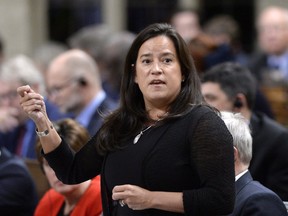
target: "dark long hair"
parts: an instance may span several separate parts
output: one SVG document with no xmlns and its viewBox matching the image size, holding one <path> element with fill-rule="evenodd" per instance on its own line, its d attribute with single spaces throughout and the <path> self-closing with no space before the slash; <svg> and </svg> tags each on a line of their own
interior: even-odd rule
<svg viewBox="0 0 288 216">
<path fill-rule="evenodd" d="M 185 42 L 182 38 L 171 25 L 164 23 L 157 23 L 148 26 L 138 34 L 131 46 L 126 58 L 124 73 L 122 79 L 120 96 L 120 105 L 118 109 L 108 116 L 106 118 L 103 125 L 99 131 L 96 140 L 98 150 L 103 153 L 121 148 L 121 143 L 137 133 L 142 127 L 146 123 L 151 120 L 145 109 L 143 95 L 138 86 L 134 81 L 136 71 L 135 68 L 139 50 L 144 42 L 152 38 L 163 35 L 169 38 L 174 44 L 184 80 L 182 83 L 180 92 L 176 99 L 169 105 L 169 114 L 163 122 L 171 120 L 184 115 L 192 109 L 192 105 L 202 104 L 203 100 L 200 88 L 200 81 L 191 56 Z"/>
</svg>

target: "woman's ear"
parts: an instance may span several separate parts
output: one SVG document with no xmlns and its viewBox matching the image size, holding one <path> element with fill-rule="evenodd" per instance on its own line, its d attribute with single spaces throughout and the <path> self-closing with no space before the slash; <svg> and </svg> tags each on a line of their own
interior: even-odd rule
<svg viewBox="0 0 288 216">
<path fill-rule="evenodd" d="M 186 76 L 182 75 L 182 80 L 180 81 L 184 82 L 185 81 L 185 77 Z"/>
<path fill-rule="evenodd" d="M 137 75 L 135 73 L 134 81 L 137 85 L 138 83 Z"/>
<path fill-rule="evenodd" d="M 131 64 L 131 69 L 133 74 L 134 73 L 135 74 L 134 78 L 134 82 L 138 84 L 138 80 L 137 77 L 135 64 Z"/>
</svg>

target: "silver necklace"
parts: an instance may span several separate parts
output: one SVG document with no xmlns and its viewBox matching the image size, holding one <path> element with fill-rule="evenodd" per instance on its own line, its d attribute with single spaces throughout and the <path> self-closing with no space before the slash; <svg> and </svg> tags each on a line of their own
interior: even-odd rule
<svg viewBox="0 0 288 216">
<path fill-rule="evenodd" d="M 163 118 L 164 117 L 160 118 L 153 124 L 149 126 L 143 130 L 140 131 L 139 134 L 136 135 L 133 141 L 133 144 L 136 144 L 141 137 L 145 131 L 149 130 L 149 129 L 157 124 L 157 122 L 158 122 L 163 119 Z M 167 111 L 163 116 L 167 115 L 168 113 Z"/>
<path fill-rule="evenodd" d="M 139 134 L 136 135 L 133 141 L 134 144 L 136 144 L 141 137 L 145 131 L 149 130 L 150 128 L 156 124 L 156 123 L 152 125 L 151 125 L 143 130 L 141 130 Z"/>
</svg>

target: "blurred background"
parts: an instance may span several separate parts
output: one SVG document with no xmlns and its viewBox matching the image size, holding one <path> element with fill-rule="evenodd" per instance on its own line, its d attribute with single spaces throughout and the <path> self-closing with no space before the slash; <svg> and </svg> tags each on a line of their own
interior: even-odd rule
<svg viewBox="0 0 288 216">
<path fill-rule="evenodd" d="M 260 10 L 270 4 L 286 7 L 288 7 L 288 1 L 278 0 L 250 0 L 246 1 L 240 0 L 149 0 L 142 1 L 138 0 L 0 0 L 0 12 L 1 16 L 0 23 L 0 34 L 5 45 L 5 55 L 8 57 L 15 54 L 21 53 L 29 55 L 37 47 L 47 41 L 57 41 L 63 43 L 67 43 L 67 38 L 78 30 L 88 25 L 103 23 L 107 24 L 112 28 L 116 30 L 128 30 L 136 33 L 150 23 L 168 21 L 171 14 L 176 8 L 189 8 L 198 9 L 200 16 L 200 22 L 204 23 L 210 18 L 218 14 L 229 14 L 239 23 L 241 34 L 241 40 L 244 51 L 249 52 L 255 48 L 255 18 Z"/>
</svg>

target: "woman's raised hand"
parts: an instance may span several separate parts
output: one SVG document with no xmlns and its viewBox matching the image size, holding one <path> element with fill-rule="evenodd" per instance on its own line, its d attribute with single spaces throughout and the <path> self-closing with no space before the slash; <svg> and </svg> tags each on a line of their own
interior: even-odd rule
<svg viewBox="0 0 288 216">
<path fill-rule="evenodd" d="M 32 120 L 36 123 L 44 119 L 46 120 L 47 118 L 46 109 L 44 101 L 44 97 L 38 93 L 35 92 L 29 85 L 25 85 L 17 88 L 17 91 L 20 96 L 20 104 L 22 108 Z"/>
</svg>

